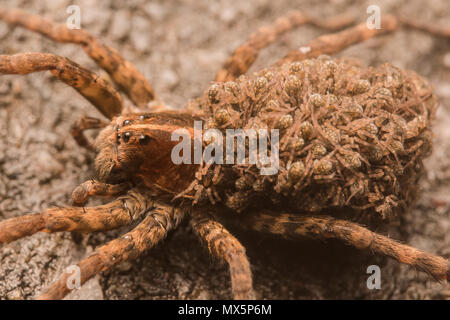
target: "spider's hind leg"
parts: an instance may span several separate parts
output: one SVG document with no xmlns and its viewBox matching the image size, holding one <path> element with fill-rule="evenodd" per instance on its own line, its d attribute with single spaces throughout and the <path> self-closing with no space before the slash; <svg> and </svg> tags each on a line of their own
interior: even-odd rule
<svg viewBox="0 0 450 320">
<path fill-rule="evenodd" d="M 405 26 L 411 28 L 421 30 L 429 33 L 434 35 L 446 38 L 450 38 L 450 27 L 441 26 L 437 26 L 437 25 L 419 21 L 416 19 L 410 19 L 403 17 L 399 17 L 400 22 Z"/>
<path fill-rule="evenodd" d="M 288 239 L 307 237 L 323 241 L 334 239 L 341 241 L 345 244 L 358 249 L 369 250 L 372 252 L 393 258 L 398 261 L 412 266 L 431 275 L 437 280 L 449 281 L 450 277 L 450 263 L 447 259 L 428 253 L 407 245 L 402 244 L 385 236 L 376 233 L 355 223 L 344 220 L 335 219 L 329 216 L 307 216 L 296 214 L 283 214 L 273 215 L 269 213 L 261 213 L 252 215 L 247 218 L 246 225 L 257 231 L 267 232 L 278 235 Z"/>
<path fill-rule="evenodd" d="M 289 62 L 300 61 L 317 57 L 322 54 L 326 54 L 331 55 L 336 54 L 354 44 L 362 42 L 366 40 L 386 33 L 395 31 L 404 26 L 415 29 L 421 30 L 437 36 L 450 38 L 450 28 L 442 27 L 438 27 L 431 24 L 418 22 L 412 19 L 398 18 L 392 15 L 384 15 L 381 20 L 381 29 L 369 29 L 366 22 L 361 23 L 357 25 L 343 30 L 339 32 L 323 35 L 313 40 L 299 50 L 293 50 L 275 64 L 280 65 Z"/>
<path fill-rule="evenodd" d="M 260 50 L 266 47 L 276 41 L 284 34 L 302 25 L 309 24 L 315 25 L 322 28 L 330 30 L 337 30 L 353 23 L 354 18 L 346 14 L 323 20 L 318 19 L 314 19 L 305 15 L 298 11 L 293 11 L 279 18 L 272 25 L 261 28 L 250 36 L 248 40 L 236 49 L 217 73 L 214 80 L 220 82 L 232 81 L 241 75 L 246 73 L 256 59 Z"/>
<path fill-rule="evenodd" d="M 335 54 L 347 48 L 351 45 L 361 42 L 384 33 L 395 31 L 398 27 L 398 21 L 393 15 L 384 15 L 381 20 L 381 29 L 369 29 L 366 22 L 357 25 L 343 30 L 339 32 L 323 35 L 313 40 L 298 50 L 294 50 L 290 52 L 283 58 L 279 60 L 276 64 L 279 65 L 290 62 L 299 61 L 317 57 L 322 54 L 326 54 L 330 55 Z"/>
<path fill-rule="evenodd" d="M 225 229 L 225 227 L 208 214 L 201 212 L 193 212 L 190 222 L 194 231 L 198 236 L 206 245 L 209 251 L 213 256 L 225 261 L 228 263 L 230 272 L 232 288 L 234 299 L 255 299 L 252 282 L 252 276 L 248 259 L 245 252 L 245 249 L 239 241 Z"/>
</svg>

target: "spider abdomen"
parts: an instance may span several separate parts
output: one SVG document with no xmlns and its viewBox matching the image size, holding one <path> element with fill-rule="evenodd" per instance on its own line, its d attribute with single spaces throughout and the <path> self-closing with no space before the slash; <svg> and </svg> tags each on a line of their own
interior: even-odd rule
<svg viewBox="0 0 450 320">
<path fill-rule="evenodd" d="M 423 172 L 422 159 L 430 153 L 432 143 L 430 125 L 436 106 L 436 100 L 428 84 L 413 71 L 404 71 L 387 63 L 377 68 L 366 67 L 356 60 L 344 59 L 334 60 L 325 55 L 315 59 L 307 60 L 260 71 L 252 76 L 242 76 L 234 82 L 214 83 L 202 98 L 191 103 L 206 121 L 205 128 L 217 128 L 225 135 L 227 129 L 252 129 L 279 130 L 279 167 L 275 175 L 261 175 L 258 166 L 248 162 L 249 152 L 246 153 L 246 164 L 220 165 L 210 166 L 217 174 L 203 175 L 197 182 L 212 190 L 234 211 L 241 212 L 251 207 L 270 206 L 277 209 L 284 208 L 304 212 L 324 212 L 336 209 L 349 208 L 352 213 L 367 213 L 373 218 L 389 219 L 409 207 L 417 190 L 417 181 Z M 213 176 L 220 181 L 210 182 Z"/>
</svg>

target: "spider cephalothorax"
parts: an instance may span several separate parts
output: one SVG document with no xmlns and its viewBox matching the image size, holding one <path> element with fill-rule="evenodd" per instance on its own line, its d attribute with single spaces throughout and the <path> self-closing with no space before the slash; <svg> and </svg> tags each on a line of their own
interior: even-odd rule
<svg viewBox="0 0 450 320">
<path fill-rule="evenodd" d="M 130 62 L 83 30 L 72 30 L 18 10 L 0 10 L 0 19 L 38 32 L 57 41 L 77 43 L 107 72 L 115 83 L 142 112 L 130 112 L 135 107 L 123 108 L 121 96 L 109 82 L 65 58 L 50 54 L 32 53 L 0 56 L 0 73 L 24 74 L 46 70 L 75 89 L 95 106 L 110 122 L 86 117 L 73 126 L 72 135 L 81 146 L 98 151 L 95 163 L 99 180 L 89 180 L 75 189 L 72 196 L 75 207 L 57 208 L 0 222 L 0 245 L 38 232 L 77 231 L 89 232 L 109 230 L 137 223 L 135 228 L 101 247 L 79 263 L 81 283 L 123 261 L 134 258 L 155 245 L 187 215 L 194 232 L 206 243 L 211 254 L 229 263 L 233 298 L 246 299 L 254 298 L 250 266 L 242 244 L 218 221 L 225 217 L 243 227 L 288 238 L 305 237 L 322 240 L 335 239 L 357 248 L 388 256 L 426 272 L 438 280 L 448 280 L 450 276 L 449 260 L 399 243 L 355 223 L 360 217 L 386 221 L 405 211 L 411 204 L 417 189 L 417 180 L 423 172 L 422 160 L 431 150 L 430 123 L 437 103 L 425 81 L 413 72 L 403 71 L 388 64 L 375 68 L 368 68 L 354 60 L 334 60 L 322 54 L 333 54 L 352 44 L 398 28 L 399 20 L 392 16 L 384 16 L 381 29 L 368 29 L 365 23 L 316 39 L 300 50 L 293 51 L 274 65 L 251 76 L 244 75 L 255 59 L 259 50 L 271 43 L 281 34 L 299 25 L 310 23 L 326 29 L 340 29 L 354 21 L 344 16 L 322 21 L 318 21 L 295 11 L 280 19 L 270 28 L 263 28 L 236 50 L 216 76 L 215 82 L 202 97 L 191 100 L 182 111 L 157 111 L 164 106 L 148 104 L 156 97 L 151 85 Z M 228 129 L 279 129 L 279 166 L 274 174 L 261 176 L 258 165 L 175 161 L 172 152 L 178 141 L 171 135 L 178 130 L 185 130 L 191 143 L 195 136 L 195 121 L 203 122 L 203 131 L 213 128 L 223 133 Z M 41 298 L 62 298 L 71 290 L 67 285 L 68 274 L 64 274 Z M 90 196 L 118 197 L 113 202 L 97 207 L 81 207 Z M 448 36 L 449 31 L 401 20 L 408 26 L 420 28 L 441 36 Z M 103 128 L 93 145 L 83 135 L 84 130 Z M 201 147 L 216 142 L 200 141 Z M 188 151 L 195 151 L 195 144 L 189 144 Z"/>
<path fill-rule="evenodd" d="M 171 152 L 177 142 L 172 140 L 172 133 L 178 129 L 190 128 L 193 132 L 194 118 L 186 114 L 182 114 L 165 112 L 166 113 L 143 113 L 127 114 L 115 117 L 107 127 L 101 131 L 96 140 L 96 146 L 98 153 L 96 160 L 96 168 L 99 179 L 107 183 L 129 182 L 136 185 L 143 185 L 149 187 L 156 185 L 171 193 L 180 193 L 194 177 L 196 166 L 178 166 L 171 159 Z"/>
</svg>

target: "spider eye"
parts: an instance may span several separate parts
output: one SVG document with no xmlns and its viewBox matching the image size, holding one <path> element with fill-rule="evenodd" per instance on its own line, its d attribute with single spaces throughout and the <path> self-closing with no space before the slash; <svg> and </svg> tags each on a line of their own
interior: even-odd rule
<svg viewBox="0 0 450 320">
<path fill-rule="evenodd" d="M 140 145 L 144 145 L 148 144 L 149 140 L 150 142 L 150 137 L 147 135 L 142 135 L 139 137 L 139 141 Z"/>
<path fill-rule="evenodd" d="M 126 126 L 130 124 L 131 124 L 131 120 L 127 120 L 123 121 L 123 124 L 121 125 Z"/>
<path fill-rule="evenodd" d="M 123 136 L 123 140 L 125 143 L 129 142 L 131 135 L 131 133 L 129 132 L 125 132 Z"/>
<path fill-rule="evenodd" d="M 117 143 L 120 144 L 120 142 L 121 134 L 119 133 L 117 133 L 116 138 Z"/>
<path fill-rule="evenodd" d="M 144 115 L 140 115 L 139 118 L 140 121 L 144 121 L 145 119 L 149 119 L 150 117 L 150 115 L 146 114 Z"/>
</svg>

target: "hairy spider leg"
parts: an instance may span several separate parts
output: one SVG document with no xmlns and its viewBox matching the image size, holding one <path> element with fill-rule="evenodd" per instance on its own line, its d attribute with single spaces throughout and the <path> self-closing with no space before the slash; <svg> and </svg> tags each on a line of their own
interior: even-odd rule
<svg viewBox="0 0 450 320">
<path fill-rule="evenodd" d="M 73 137 L 79 146 L 87 149 L 91 151 L 95 151 L 95 146 L 84 136 L 84 131 L 91 129 L 98 129 L 106 127 L 109 123 L 100 119 L 86 116 L 83 116 L 76 122 L 72 125 L 71 129 L 71 133 Z"/>
<path fill-rule="evenodd" d="M 255 299 L 255 296 L 252 283 L 252 276 L 249 262 L 246 254 L 245 249 L 242 245 L 231 233 L 226 230 L 224 226 L 207 213 L 201 211 L 191 212 L 191 218 L 190 223 L 194 231 L 202 242 L 206 245 L 210 254 L 222 261 L 226 261 L 229 266 L 232 287 L 232 291 L 234 299 Z"/>
<path fill-rule="evenodd" d="M 31 214 L 0 221 L 0 244 L 6 244 L 21 238 L 32 235 L 38 232 L 47 232 L 51 233 L 55 232 L 68 231 L 93 232 L 111 230 L 131 223 L 136 220 L 153 206 L 153 201 L 143 193 L 131 189 L 127 194 L 105 205 L 83 208 L 79 207 L 51 208 L 39 213 Z"/>
<path fill-rule="evenodd" d="M 0 18 L 9 24 L 21 26 L 25 28 L 39 33 L 57 42 L 78 44 L 82 46 L 87 55 L 93 59 L 98 65 L 106 71 L 117 85 L 131 100 L 135 105 L 142 108 L 146 107 L 149 102 L 156 99 L 156 95 L 150 83 L 138 69 L 130 62 L 126 60 L 115 50 L 101 42 L 85 30 L 81 29 L 70 29 L 64 24 L 58 24 L 43 18 L 38 15 L 31 14 L 18 9 L 10 9 L 0 8 Z M 113 114 L 116 115 L 121 112 Z"/>
<path fill-rule="evenodd" d="M 347 26 L 354 22 L 354 18 L 348 14 L 341 15 L 325 20 L 312 18 L 298 11 L 292 11 L 276 20 L 272 25 L 263 27 L 258 30 L 250 36 L 248 40 L 237 48 L 217 73 L 215 77 L 215 81 L 220 82 L 232 81 L 241 75 L 246 73 L 256 59 L 260 50 L 268 46 L 280 38 L 284 34 L 302 25 L 309 24 L 330 30 L 337 30 Z"/>
<path fill-rule="evenodd" d="M 448 281 L 450 277 L 450 262 L 445 258 L 428 253 L 407 245 L 402 244 L 385 236 L 373 232 L 368 229 L 357 224 L 349 221 L 337 219 L 329 216 L 307 216 L 295 214 L 285 214 L 275 215 L 268 213 L 257 213 L 249 216 L 246 220 L 246 225 L 257 231 L 275 234 L 288 239 L 293 239 L 303 237 L 308 237 L 317 240 L 324 241 L 334 239 L 341 241 L 347 245 L 358 249 L 369 250 L 372 252 L 393 258 L 399 262 L 410 265 L 432 276 L 437 280 L 444 281 Z"/>
<path fill-rule="evenodd" d="M 43 53 L 22 53 L 13 55 L 0 55 L 0 74 L 26 74 L 48 70 L 57 78 L 72 87 L 91 103 L 105 116 L 110 119 L 121 112 L 122 108 L 122 98 L 112 85 L 97 75 L 66 58 L 61 57 L 53 54 Z"/>
<path fill-rule="evenodd" d="M 326 54 L 330 55 L 335 54 L 345 49 L 354 44 L 362 42 L 366 40 L 386 33 L 393 32 L 404 26 L 424 31 L 437 36 L 446 37 L 450 37 L 450 28 L 440 27 L 410 19 L 396 17 L 392 15 L 384 15 L 381 20 L 381 29 L 369 29 L 366 22 L 364 22 L 336 33 L 326 34 L 319 37 L 313 40 L 306 45 L 301 47 L 300 50 L 293 50 L 275 64 L 280 65 L 289 62 L 300 61 L 317 57 L 322 54 Z"/>
<path fill-rule="evenodd" d="M 396 30 L 398 27 L 398 21 L 393 15 L 384 15 L 381 20 L 381 29 L 368 29 L 366 22 L 359 24 L 336 33 L 326 34 L 319 37 L 313 40 L 306 45 L 301 47 L 300 49 L 291 51 L 283 58 L 276 62 L 276 65 L 281 65 L 285 63 L 305 60 L 306 59 L 317 57 L 322 54 L 335 54 L 352 45 L 366 40 L 375 36 Z"/>
<path fill-rule="evenodd" d="M 147 250 L 153 247 L 166 237 L 167 233 L 178 225 L 185 213 L 180 209 L 176 209 L 168 205 L 157 204 L 140 223 L 134 229 L 118 238 L 111 241 L 95 250 L 93 254 L 84 259 L 76 265 L 80 268 L 80 284 L 84 284 L 88 280 L 100 272 L 105 271 L 122 262 L 136 258 Z M 44 300 L 63 299 L 71 290 L 67 284 L 68 278 L 72 274 L 65 273 L 44 293 L 39 296 L 38 299 Z"/>
<path fill-rule="evenodd" d="M 76 188 L 74 190 L 72 193 L 72 200 L 73 204 L 77 206 L 81 206 L 85 204 L 90 196 L 110 197 L 108 198 L 116 197 L 127 191 L 129 189 L 129 185 L 127 183 L 113 184 L 109 184 L 97 181 L 92 179 L 84 182 Z"/>
</svg>

